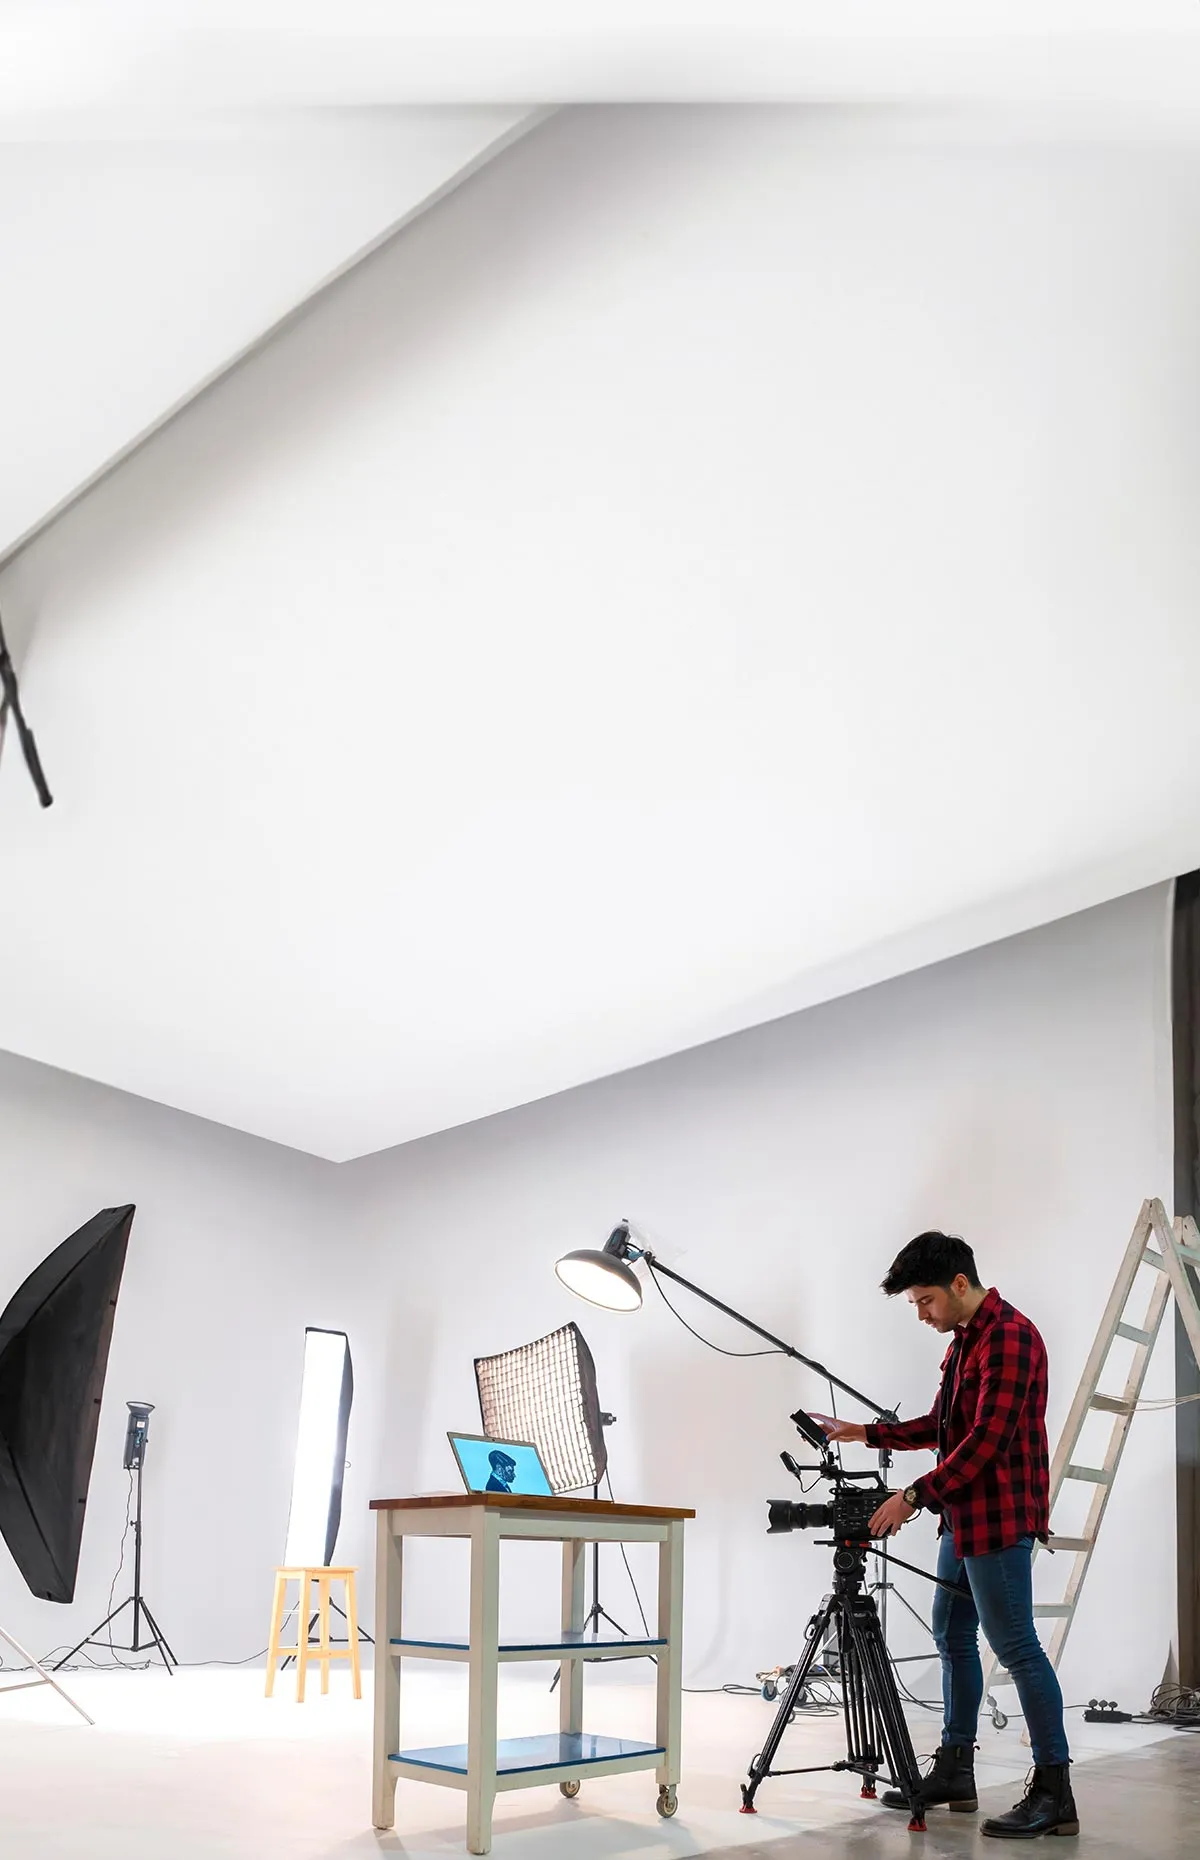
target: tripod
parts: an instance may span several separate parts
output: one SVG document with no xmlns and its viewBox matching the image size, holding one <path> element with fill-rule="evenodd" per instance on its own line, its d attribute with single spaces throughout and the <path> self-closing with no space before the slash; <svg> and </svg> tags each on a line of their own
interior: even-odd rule
<svg viewBox="0 0 1200 1860">
<path fill-rule="evenodd" d="M 599 1555 L 600 1545 L 597 1541 L 592 1543 L 592 1602 L 583 1623 L 582 1633 L 590 1632 L 593 1639 L 599 1639 L 601 1622 L 606 1622 L 619 1635 L 624 1636 L 627 1632 L 607 1611 L 601 1603 L 599 1592 Z M 550 1687 L 551 1692 L 557 1687 L 561 1674 L 561 1668 L 555 1674 Z M 599 1483 L 592 1487 L 593 1500 L 599 1500 Z"/>
<path fill-rule="evenodd" d="M 884 1772 L 905 1798 L 910 1809 L 909 1831 L 924 1831 L 926 1824 L 917 1761 L 902 1710 L 875 1602 L 863 1585 L 868 1544 L 844 1542 L 834 1544 L 834 1589 L 810 1624 L 804 1652 L 791 1677 L 761 1752 L 751 1762 L 748 1784 L 742 1785 L 742 1813 L 756 1813 L 754 1799 L 761 1782 L 770 1776 L 849 1770 L 861 1775 L 863 1798 L 875 1799 L 877 1775 Z M 833 1764 L 783 1770 L 771 1766 L 831 1623 L 836 1633 L 848 1757 Z"/>
<path fill-rule="evenodd" d="M 156 1648 L 169 1674 L 178 1663 L 142 1594 L 141 1580 L 142 1560 L 142 1460 L 140 1454 L 131 1466 L 136 1482 L 136 1508 L 134 1522 L 134 1592 L 108 1614 L 103 1621 L 57 1662 L 52 1670 L 57 1671 L 85 1647 L 92 1644 L 105 1647 L 112 1651 L 126 1651 L 135 1653 Z M 114 1646 L 110 1635 L 102 1641 L 101 1636 L 127 1608 L 133 1608 L 131 1645 Z M 143 1621 L 148 1632 L 142 1632 Z"/>
</svg>

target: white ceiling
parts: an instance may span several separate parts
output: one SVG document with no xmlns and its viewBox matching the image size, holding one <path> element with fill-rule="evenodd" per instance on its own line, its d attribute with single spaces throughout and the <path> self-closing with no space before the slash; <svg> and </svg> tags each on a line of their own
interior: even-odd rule
<svg viewBox="0 0 1200 1860">
<path fill-rule="evenodd" d="M 161 111 L 211 106 L 552 101 L 675 100 L 1099 100 L 1189 108 L 1200 94 L 1200 20 L 1192 0 L 853 0 L 571 0 L 327 0 L 173 0 L 5 0 L 6 54 L 0 65 L 0 115 L 133 106 Z"/>
<path fill-rule="evenodd" d="M 0 583 L 6 613 L 37 620 L 25 691 L 59 801 L 41 815 L 11 750 L 1 772 L 0 1045 L 320 1155 L 342 1160 L 627 1067 L 1200 863 L 1200 787 L 1191 716 L 1200 671 L 1196 305 L 1200 297 L 1200 168 L 1190 147 L 1067 143 L 852 112 L 604 110 L 555 116 L 349 276 L 133 457 L 14 562 Z"/>
<path fill-rule="evenodd" d="M 0 140 L 0 235 L 5 283 L 0 298 L 0 386 L 4 439 L 0 460 L 0 558 L 51 512 L 332 277 L 497 150 L 533 118 L 508 107 L 262 116 L 117 135 L 110 124 L 68 134 L 31 117 Z"/>
</svg>

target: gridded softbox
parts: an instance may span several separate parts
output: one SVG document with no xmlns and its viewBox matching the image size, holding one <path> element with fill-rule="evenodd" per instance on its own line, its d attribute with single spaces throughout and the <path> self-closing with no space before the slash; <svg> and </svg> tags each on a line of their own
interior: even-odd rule
<svg viewBox="0 0 1200 1860">
<path fill-rule="evenodd" d="M 597 1485 L 606 1471 L 607 1455 L 592 1355 L 577 1325 L 573 1322 L 546 1336 L 501 1354 L 474 1360 L 484 1433 L 493 1439 L 531 1442 L 538 1448 L 554 1493 Z"/>
<path fill-rule="evenodd" d="M 68 1604 L 73 1596 L 110 1342 L 134 1206 L 103 1210 L 51 1253 L 24 1282 L 0 1318 L 0 1530 L 30 1590 L 40 1598 Z"/>
</svg>

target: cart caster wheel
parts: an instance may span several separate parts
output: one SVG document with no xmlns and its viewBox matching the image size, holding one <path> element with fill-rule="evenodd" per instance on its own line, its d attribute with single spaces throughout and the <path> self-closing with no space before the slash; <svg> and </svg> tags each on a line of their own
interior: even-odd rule
<svg viewBox="0 0 1200 1860">
<path fill-rule="evenodd" d="M 1004 1730 L 1007 1726 L 1009 1721 L 1007 1716 L 1003 1711 L 995 1710 L 992 1714 L 992 1723 L 994 1728 L 998 1731 Z"/>
<path fill-rule="evenodd" d="M 676 1813 L 678 1804 L 676 1787 L 672 1785 L 664 1785 L 660 1787 L 656 1804 L 657 1811 L 661 1817 L 671 1817 Z"/>
<path fill-rule="evenodd" d="M 762 1698 L 769 1703 L 775 1701 L 778 1689 L 776 1683 L 772 1680 L 763 1683 L 762 1690 Z"/>
<path fill-rule="evenodd" d="M 579 1795 L 581 1785 L 579 1780 L 566 1780 L 559 1783 L 561 1795 L 572 1800 Z"/>
</svg>

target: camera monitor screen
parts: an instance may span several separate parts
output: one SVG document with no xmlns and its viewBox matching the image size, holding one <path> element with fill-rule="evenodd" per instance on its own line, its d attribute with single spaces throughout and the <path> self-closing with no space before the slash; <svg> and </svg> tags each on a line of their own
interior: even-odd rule
<svg viewBox="0 0 1200 1860">
<path fill-rule="evenodd" d="M 551 1496 L 552 1489 L 537 1448 L 531 1443 L 505 1441 L 451 1432 L 448 1438 L 468 1491 L 492 1492 L 526 1496 Z"/>
</svg>

